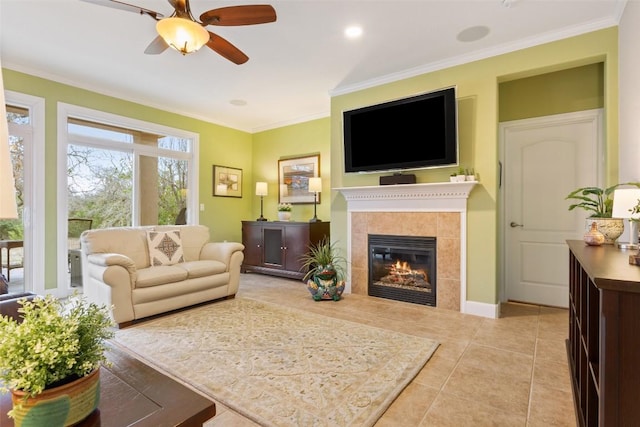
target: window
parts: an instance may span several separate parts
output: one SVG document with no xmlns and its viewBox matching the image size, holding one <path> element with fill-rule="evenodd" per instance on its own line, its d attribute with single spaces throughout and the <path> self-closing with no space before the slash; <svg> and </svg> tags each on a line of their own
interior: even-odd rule
<svg viewBox="0 0 640 427">
<path fill-rule="evenodd" d="M 65 198 L 61 202 L 59 217 L 92 219 L 92 228 L 165 224 L 174 224 L 182 209 L 187 209 L 187 222 L 194 223 L 198 222 L 195 196 L 197 192 L 197 164 L 195 160 L 198 139 L 196 134 L 154 124 L 59 103 L 59 120 L 64 130 L 60 136 L 60 167 L 65 173 L 60 185 Z"/>
</svg>

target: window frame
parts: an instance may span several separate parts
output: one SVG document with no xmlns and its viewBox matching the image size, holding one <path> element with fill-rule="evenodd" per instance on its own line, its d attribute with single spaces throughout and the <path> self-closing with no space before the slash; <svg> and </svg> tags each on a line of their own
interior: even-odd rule
<svg viewBox="0 0 640 427">
<path fill-rule="evenodd" d="M 67 182 L 67 160 L 68 144 L 83 145 L 99 148 L 132 153 L 135 180 L 133 186 L 132 225 L 137 227 L 140 223 L 140 185 L 136 172 L 139 168 L 140 156 L 165 157 L 171 157 L 189 162 L 188 173 L 188 180 L 189 196 L 187 197 L 188 223 L 199 223 L 199 184 L 198 180 L 199 172 L 199 134 L 158 124 L 135 119 L 65 103 L 59 102 L 57 106 L 58 127 L 58 156 L 57 160 L 58 176 L 57 182 L 58 254 L 57 259 L 59 283 L 64 283 L 67 289 L 66 269 L 67 261 L 66 235 L 67 231 L 68 201 Z M 133 143 L 125 143 L 103 138 L 97 138 L 80 135 L 69 136 L 67 123 L 69 118 L 80 119 L 119 127 L 132 130 L 187 139 L 191 141 L 191 152 L 176 151 Z"/>
</svg>

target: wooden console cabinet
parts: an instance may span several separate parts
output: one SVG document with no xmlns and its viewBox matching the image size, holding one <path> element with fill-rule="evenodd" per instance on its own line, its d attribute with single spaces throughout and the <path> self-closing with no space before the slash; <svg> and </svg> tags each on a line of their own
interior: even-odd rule
<svg viewBox="0 0 640 427">
<path fill-rule="evenodd" d="M 242 242 L 245 247 L 244 254 L 244 260 L 240 271 L 244 273 L 249 271 L 297 279 L 302 279 L 306 273 L 302 268 L 301 257 L 307 252 L 310 245 L 315 245 L 324 238 L 329 238 L 330 222 L 292 222 L 242 221 Z"/>
<path fill-rule="evenodd" d="M 640 266 L 630 265 L 627 260 L 632 251 L 619 250 L 615 245 L 588 246 L 582 241 L 567 241 L 570 249 L 569 261 L 570 265 L 569 338 L 567 342 L 567 349 L 578 423 L 582 426 L 640 426 L 640 324 Z"/>
</svg>

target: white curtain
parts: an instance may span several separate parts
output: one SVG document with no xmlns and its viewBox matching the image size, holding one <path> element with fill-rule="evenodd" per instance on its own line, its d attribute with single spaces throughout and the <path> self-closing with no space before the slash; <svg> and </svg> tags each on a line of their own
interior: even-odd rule
<svg viewBox="0 0 640 427">
<path fill-rule="evenodd" d="M 15 196 L 15 186 L 13 174 L 13 168 L 10 156 L 8 126 L 6 116 L 6 107 L 2 74 L 2 67 L 0 61 L 0 219 L 14 219 L 18 217 Z"/>
</svg>

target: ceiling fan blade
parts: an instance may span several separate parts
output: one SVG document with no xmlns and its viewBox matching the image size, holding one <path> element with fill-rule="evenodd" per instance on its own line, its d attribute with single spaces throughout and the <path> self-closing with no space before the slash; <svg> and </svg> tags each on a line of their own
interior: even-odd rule
<svg viewBox="0 0 640 427">
<path fill-rule="evenodd" d="M 269 5 L 244 5 L 240 6 L 233 6 L 214 9 L 207 11 L 200 16 L 200 19 L 204 25 L 233 26 L 248 25 L 267 23 L 277 21 L 276 13 L 273 7 Z"/>
<path fill-rule="evenodd" d="M 144 52 L 146 54 L 158 54 L 163 53 L 167 48 L 168 50 L 169 46 L 164 40 L 161 36 L 157 36 L 147 47 Z"/>
<path fill-rule="evenodd" d="M 213 33 L 209 32 L 210 36 L 207 46 L 211 49 L 232 62 L 239 65 L 244 63 L 248 61 L 249 57 L 241 51 L 227 40 Z"/>
<path fill-rule="evenodd" d="M 145 14 L 151 17 L 156 20 L 164 18 L 164 15 L 158 12 L 133 5 L 114 0 L 81 0 L 86 2 L 108 7 L 137 13 L 141 14 Z"/>
<path fill-rule="evenodd" d="M 189 9 L 188 2 L 188 0 L 168 0 L 168 1 L 173 8 L 180 14 L 187 13 Z"/>
</svg>

